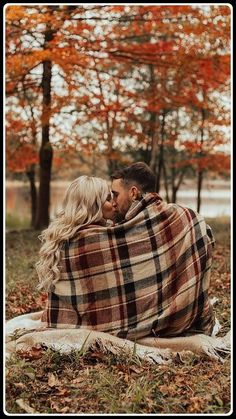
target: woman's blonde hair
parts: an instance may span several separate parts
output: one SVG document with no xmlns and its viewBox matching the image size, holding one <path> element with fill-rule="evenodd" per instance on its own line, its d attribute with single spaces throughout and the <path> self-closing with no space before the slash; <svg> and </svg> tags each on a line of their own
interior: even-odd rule
<svg viewBox="0 0 236 419">
<path fill-rule="evenodd" d="M 58 213 L 56 217 L 50 224 L 48 228 L 44 230 L 39 237 L 43 244 L 39 252 L 40 258 L 36 264 L 36 268 L 39 278 L 39 282 L 38 289 L 45 288 L 48 292 L 52 285 L 56 283 L 60 278 L 60 249 L 63 242 L 74 237 L 81 228 L 90 224 L 101 222 L 103 219 L 102 206 L 105 202 L 109 193 L 108 183 L 101 178 L 85 176 L 81 176 L 74 180 L 68 188 L 62 204 L 62 208 Z"/>
</svg>

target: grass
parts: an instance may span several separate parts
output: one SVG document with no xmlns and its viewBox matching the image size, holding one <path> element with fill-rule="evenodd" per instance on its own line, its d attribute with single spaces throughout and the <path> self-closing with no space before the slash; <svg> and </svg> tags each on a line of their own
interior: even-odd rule
<svg viewBox="0 0 236 419">
<path fill-rule="evenodd" d="M 118 357 L 98 351 L 74 351 L 67 355 L 61 355 L 56 351 L 35 348 L 29 352 L 19 352 L 6 362 L 6 412 L 20 414 L 27 412 L 27 406 L 42 414 L 63 414 L 67 413 L 88 414 L 104 413 L 116 414 L 226 414 L 230 412 L 231 363 L 229 357 L 222 363 L 189 353 L 182 357 L 177 357 L 170 365 L 152 365 L 137 360 L 135 355 L 131 358 Z M 7 232 L 6 243 L 6 314 L 7 320 L 16 315 L 40 309 L 44 306 L 45 294 L 36 291 L 37 277 L 34 267 L 40 243 L 37 237 L 39 233 L 28 230 Z M 213 230 L 216 240 L 211 279 L 210 295 L 219 298 L 214 308 L 222 326 L 222 335 L 230 329 L 230 226 L 228 218 L 207 219 Z M 23 401 L 23 406 L 19 401 Z"/>
<path fill-rule="evenodd" d="M 25 216 L 19 217 L 10 213 L 7 213 L 6 216 L 6 228 L 9 229 L 13 229 L 20 230 L 30 228 L 30 221 L 29 217 L 23 217 Z"/>
</svg>

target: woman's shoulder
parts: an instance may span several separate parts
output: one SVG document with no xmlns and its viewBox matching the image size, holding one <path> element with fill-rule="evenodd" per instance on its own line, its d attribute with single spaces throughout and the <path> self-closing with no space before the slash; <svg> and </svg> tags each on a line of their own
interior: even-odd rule
<svg viewBox="0 0 236 419">
<path fill-rule="evenodd" d="M 88 235 L 90 236 L 94 234 L 98 234 L 108 230 L 106 229 L 114 225 L 109 223 L 103 222 L 105 223 L 99 222 L 101 223 L 93 223 L 86 226 L 81 227 L 74 235 L 74 236 L 66 240 L 62 243 L 62 248 L 66 248 L 64 247 L 67 246 L 71 243 L 73 243 Z"/>
</svg>

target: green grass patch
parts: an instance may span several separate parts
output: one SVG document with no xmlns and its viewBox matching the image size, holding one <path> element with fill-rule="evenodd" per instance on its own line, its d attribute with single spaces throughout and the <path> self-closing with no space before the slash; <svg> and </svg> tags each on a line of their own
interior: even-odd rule
<svg viewBox="0 0 236 419">
<path fill-rule="evenodd" d="M 206 220 L 207 222 L 211 227 L 216 240 L 218 243 L 225 244 L 227 247 L 230 242 L 231 228 L 231 219 L 230 217 L 222 216 L 223 217 L 211 218 L 207 218 Z"/>
<path fill-rule="evenodd" d="M 20 217 L 16 215 L 10 214 L 12 213 L 8 213 L 7 212 L 5 222 L 6 220 L 6 228 L 9 230 L 15 229 L 18 230 L 30 228 L 30 219 L 27 217 Z"/>
</svg>

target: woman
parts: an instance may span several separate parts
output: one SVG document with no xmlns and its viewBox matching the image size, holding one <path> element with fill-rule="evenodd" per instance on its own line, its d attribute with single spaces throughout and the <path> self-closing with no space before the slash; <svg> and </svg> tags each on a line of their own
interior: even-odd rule
<svg viewBox="0 0 236 419">
<path fill-rule="evenodd" d="M 98 225 L 107 226 L 107 219 L 112 219 L 114 212 L 111 201 L 111 193 L 107 181 L 98 177 L 81 176 L 74 180 L 68 188 L 63 202 L 61 211 L 57 215 L 56 219 L 52 221 L 48 228 L 44 230 L 40 238 L 43 244 L 40 250 L 40 260 L 36 263 L 36 268 L 39 278 L 40 283 L 38 288 L 41 289 L 43 288 L 49 291 L 52 285 L 56 283 L 60 278 L 60 265 L 61 251 L 64 243 L 77 236 L 79 231 L 90 226 Z"/>
</svg>

